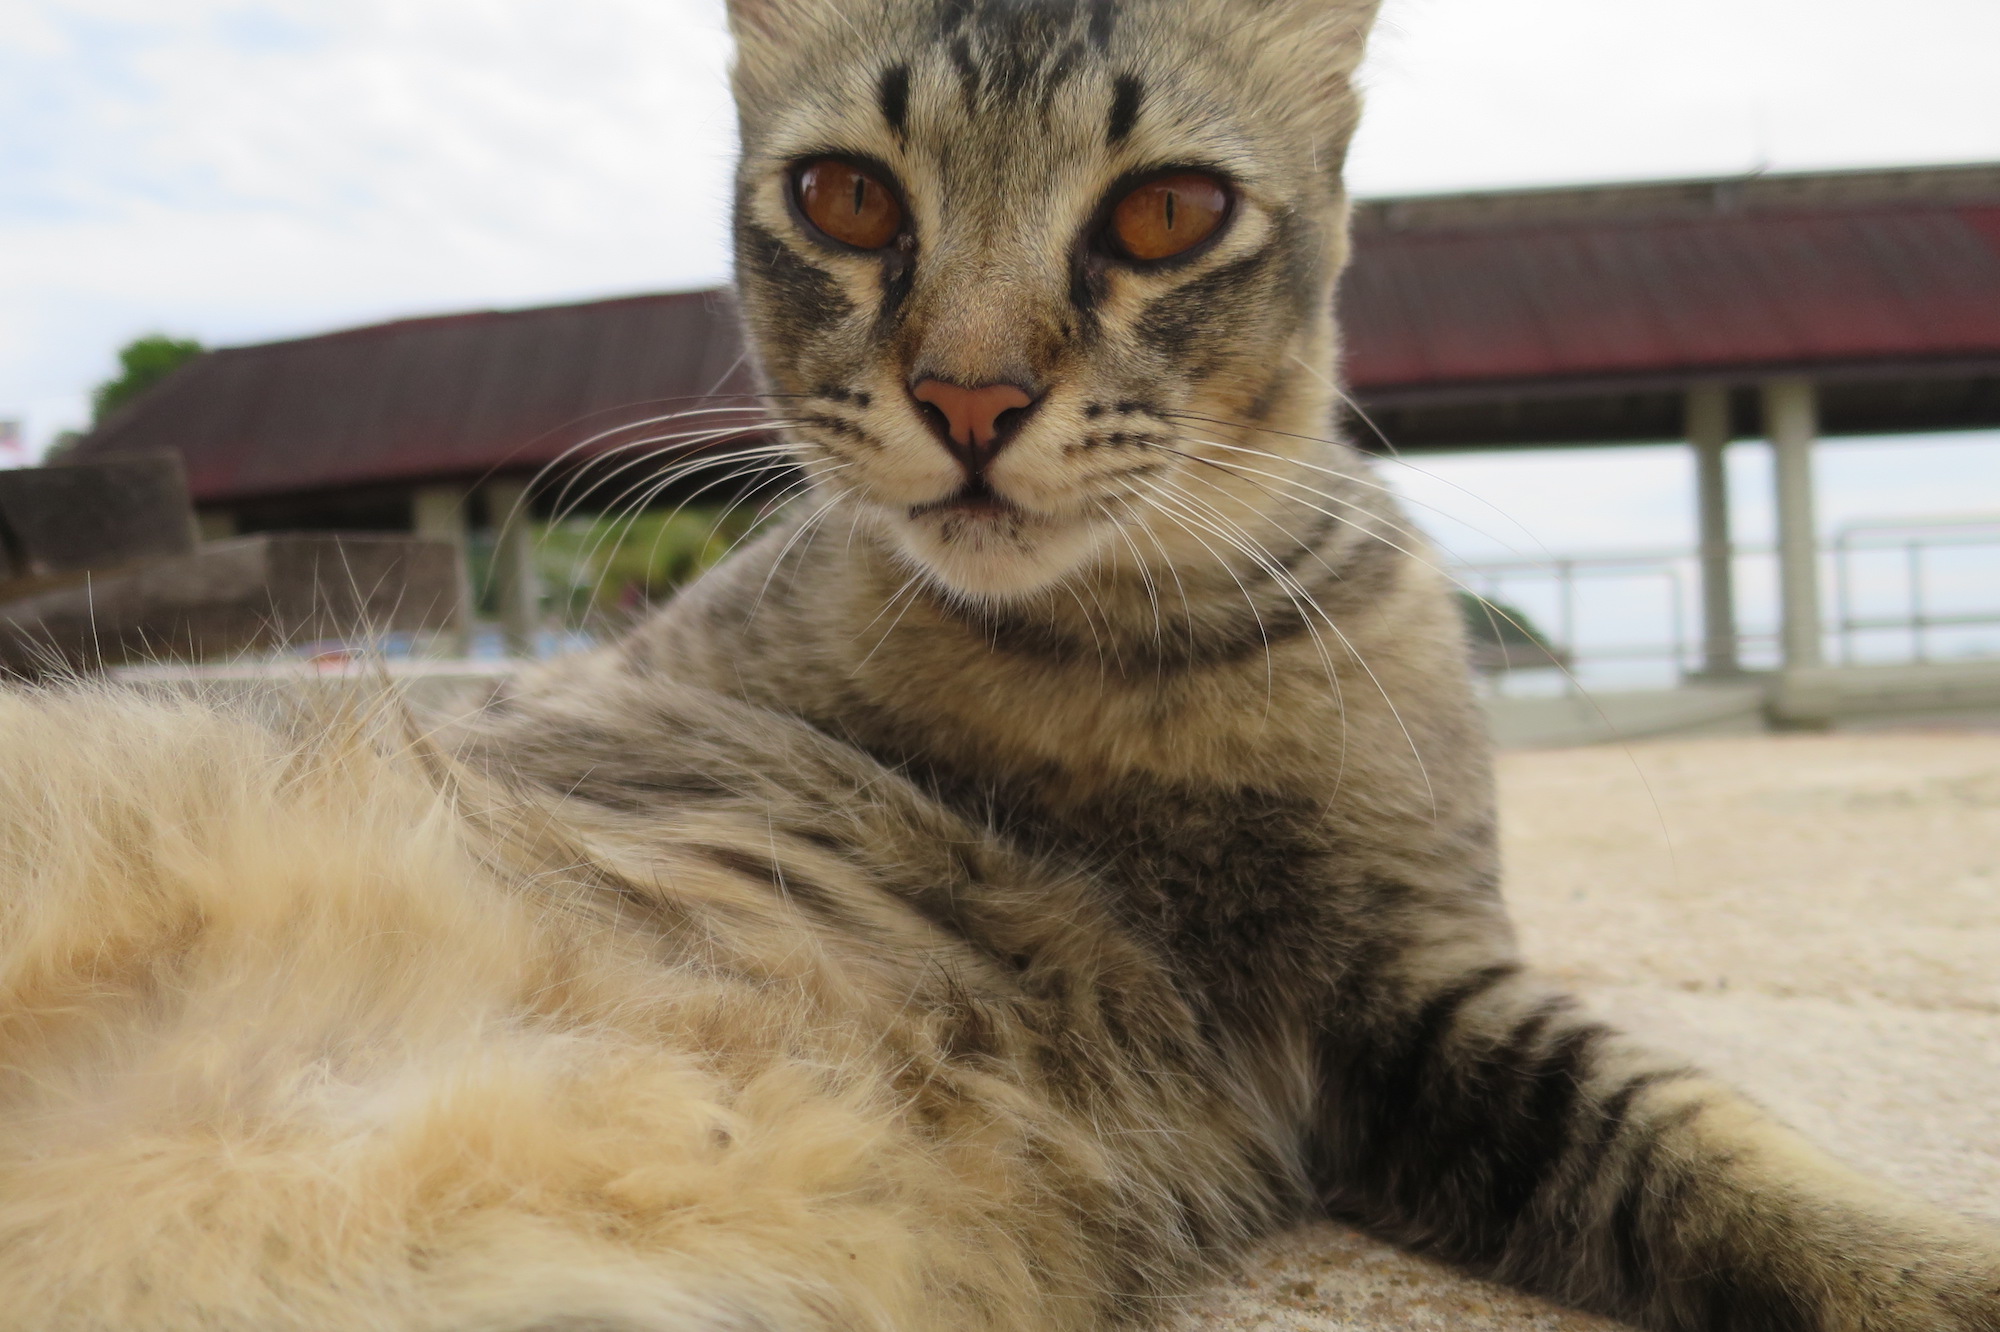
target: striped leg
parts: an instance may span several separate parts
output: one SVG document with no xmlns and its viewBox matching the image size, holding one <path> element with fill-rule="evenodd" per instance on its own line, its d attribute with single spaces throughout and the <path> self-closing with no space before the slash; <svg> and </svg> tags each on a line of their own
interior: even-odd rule
<svg viewBox="0 0 2000 1332">
<path fill-rule="evenodd" d="M 1331 1210 L 1387 1237 L 1570 1304 L 1679 1332 L 2000 1332 L 2000 1240 L 1919 1206 L 1829 1160 L 1733 1092 L 1632 1045 L 1505 961 L 1403 993 L 1380 993 L 1357 1005 L 1357 1028 L 1331 1037 L 1325 1068 L 1328 1103 L 1317 1168 Z"/>
</svg>

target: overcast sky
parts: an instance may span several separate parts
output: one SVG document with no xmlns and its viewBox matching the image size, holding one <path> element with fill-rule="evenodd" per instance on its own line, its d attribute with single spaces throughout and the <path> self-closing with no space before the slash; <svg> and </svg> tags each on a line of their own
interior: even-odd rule
<svg viewBox="0 0 2000 1332">
<path fill-rule="evenodd" d="M 404 314 L 551 301 L 716 282 L 725 278 L 724 215 L 731 134 L 719 0 L 0 0 L 0 418 L 22 417 L 34 446 L 87 419 L 86 390 L 110 372 L 116 346 L 157 329 L 220 344 L 267 339 Z M 1360 194 L 2000 158 L 2000 0 L 1390 0 L 1365 73 L 1371 99 L 1351 171 Z M 1500 482 L 1484 463 L 1465 474 L 1505 492 L 1508 509 L 1550 543 L 1682 540 L 1687 504 L 1659 467 L 1607 458 L 1559 485 Z M 1958 450 L 1953 507 L 2000 507 L 2000 449 Z"/>
</svg>

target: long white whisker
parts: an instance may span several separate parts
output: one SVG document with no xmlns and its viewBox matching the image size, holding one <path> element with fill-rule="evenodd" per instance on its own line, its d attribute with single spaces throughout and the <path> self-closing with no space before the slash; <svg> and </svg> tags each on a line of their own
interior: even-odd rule
<svg viewBox="0 0 2000 1332">
<path fill-rule="evenodd" d="M 1340 641 L 1347 654 L 1367 675 L 1398 725 L 1418 766 L 1435 819 L 1438 812 L 1435 792 L 1419 747 L 1395 703 L 1377 674 L 1347 636 L 1304 587 L 1258 543 L 1243 532 L 1244 539 L 1256 548 L 1243 551 L 1291 596 L 1294 591 Z M 1229 521 L 1210 505 L 1183 491 L 1182 495 L 1190 501 L 1200 503 L 1220 520 Z"/>
<path fill-rule="evenodd" d="M 858 639 L 859 635 L 879 622 L 906 592 L 914 586 L 924 576 L 919 570 L 904 581 L 889 598 L 885 599 L 875 614 L 860 629 L 853 637 Z"/>
<path fill-rule="evenodd" d="M 922 592 L 911 590 L 919 588 L 924 575 L 920 569 L 912 575 L 883 606 L 869 624 L 875 623 L 893 605 L 907 593 L 911 594 L 867 653 L 852 668 L 851 674 L 858 674 L 894 633 L 910 607 L 914 605 Z"/>
<path fill-rule="evenodd" d="M 1392 487 L 1363 476 L 1343 471 L 1304 459 L 1201 436 L 1187 436 L 1190 442 L 1250 456 L 1320 474 L 1337 481 L 1343 481 L 1389 496 L 1400 503 L 1414 505 L 1455 522 L 1464 521 L 1433 504 L 1401 494 Z M 1503 538 L 1482 528 L 1464 524 L 1468 529 L 1518 555 L 1522 554 Z M 1374 511 L 1352 499 L 1329 492 L 1314 490 L 1325 498 L 1370 513 Z M 1397 528 L 1412 539 L 1423 536 L 1422 530 L 1398 523 Z"/>
<path fill-rule="evenodd" d="M 1465 525 L 1467 529 L 1522 558 L 1532 558 L 1509 541 L 1481 527 L 1475 526 L 1431 503 L 1404 494 L 1377 479 L 1297 458 L 1219 441 L 1203 441 L 1247 453 L 1259 454 L 1271 460 L 1315 470 L 1329 477 L 1373 489 Z M 1382 460 L 1436 482 L 1474 501 L 1525 535 L 1544 557 L 1554 558 L 1545 545 L 1517 520 L 1484 497 L 1401 456 L 1393 455 Z M 1337 440 L 1186 412 L 1162 413 L 1170 419 L 1190 420 L 1231 429 L 1245 430 L 1332 447 L 1346 447 Z"/>
<path fill-rule="evenodd" d="M 1383 526 L 1400 536 L 1421 538 L 1423 534 L 1400 524 L 1382 522 L 1383 516 L 1365 506 L 1282 475 L 1238 463 L 1225 463 L 1176 450 L 1168 450 L 1188 460 L 1245 480 L 1252 476 L 1264 477 L 1283 485 L 1348 507 L 1374 521 L 1370 527 Z M 1251 485 L 1280 502 L 1295 503 L 1333 520 L 1359 529 L 1360 525 L 1352 518 L 1295 496 L 1288 496 L 1251 480 Z M 1367 533 L 1414 561 L 1455 582 L 1455 576 L 1449 570 L 1416 551 L 1372 530 Z M 1215 443 L 1201 439 L 1199 443 Z"/>
<path fill-rule="evenodd" d="M 1277 480 L 1368 516 L 1411 540 L 1424 540 L 1425 535 L 1422 530 L 1406 523 L 1395 522 L 1382 513 L 1354 499 L 1312 486 L 1303 481 L 1272 472 L 1260 470 L 1238 462 L 1224 463 L 1181 450 L 1166 447 L 1165 451 L 1187 460 Z M 1199 436 L 1190 436 L 1189 442 L 1292 464 L 1310 471 L 1330 471 L 1306 462 Z M 1384 494 L 1394 494 L 1386 488 L 1377 486 Z"/>
<path fill-rule="evenodd" d="M 716 487 L 746 475 L 755 475 L 790 465 L 789 451 L 747 450 L 725 456 L 708 456 L 679 463 L 631 483 L 603 510 L 607 514 L 632 514 L 648 505 L 667 489 L 685 479 L 705 471 L 719 471 L 723 473 L 701 487 L 677 507 L 676 511 Z M 754 466 L 737 470 L 745 462 L 754 462 Z"/>
<path fill-rule="evenodd" d="M 777 495 L 767 500 L 742 533 L 735 536 L 723 554 L 725 558 L 754 533 L 771 508 L 809 487 L 813 480 L 845 465 L 827 466 L 823 460 L 796 461 L 787 454 L 768 457 L 753 467 L 717 476 L 681 500 L 665 513 L 644 563 L 650 568 L 666 535 L 666 526 L 707 493 L 724 484 L 775 471 L 800 470 L 805 476 L 780 487 Z M 626 492 L 630 503 L 620 502 L 623 516 L 611 518 L 579 552 L 570 572 L 573 583 L 585 568 L 592 570 L 591 583 L 602 580 L 597 561 L 607 545 L 616 550 L 635 526 L 646 507 L 671 484 L 703 468 L 688 466 L 669 470 L 636 493 Z M 709 528 L 711 538 L 740 506 L 755 496 L 764 483 L 754 482 L 715 514 Z"/>
<path fill-rule="evenodd" d="M 579 559 L 593 566 L 607 544 L 615 548 L 621 545 L 645 508 L 669 487 L 685 477 L 708 468 L 685 463 L 628 489 L 620 499 L 618 511 L 579 555 Z M 784 469 L 793 465 L 789 457 L 772 456 L 749 469 L 731 471 L 713 479 L 679 502 L 662 518 L 662 531 L 656 535 L 654 548 L 647 558 L 649 563 L 665 533 L 664 527 L 695 501 L 718 486 L 751 475 Z M 718 525 L 735 506 L 733 502 L 717 519 Z M 729 458 L 729 463 L 739 462 L 739 458 Z"/>
<path fill-rule="evenodd" d="M 1058 583 L 1075 601 L 1093 638 L 1099 660 L 1101 682 L 1106 681 L 1108 668 L 1103 640 L 1098 633 L 1096 625 L 1076 588 L 1065 578 Z M 1107 633 L 1115 629 L 1101 602 L 1093 591 L 1090 598 L 1097 606 L 1099 614 L 1105 617 Z M 1112 641 L 1112 659 L 1117 662 L 1119 674 L 1124 674 L 1122 658 L 1117 652 L 1116 637 L 1113 632 Z"/>
<path fill-rule="evenodd" d="M 1349 742 L 1344 688 L 1325 641 L 1312 621 L 1312 611 L 1319 611 L 1317 604 L 1300 584 L 1296 590 L 1273 570 L 1267 551 L 1236 523 L 1176 484 L 1172 489 L 1185 504 L 1199 506 L 1239 537 L 1230 537 L 1226 531 L 1217 534 L 1259 565 L 1288 600 L 1311 638 L 1332 692 L 1341 727 L 1340 751 L 1329 801 L 1337 797 L 1344 778 Z M 1352 657 L 1360 658 L 1337 628 L 1330 625 Z"/>
<path fill-rule="evenodd" d="M 682 409 L 672 412 L 626 421 L 586 437 L 569 447 L 538 469 L 530 483 L 537 484 L 578 453 L 606 439 L 631 431 L 640 431 L 682 419 L 734 413 L 757 413 L 757 419 L 726 428 L 751 433 L 774 427 L 767 415 L 769 408 L 762 405 L 738 405 L 722 407 Z M 596 457 L 610 457 L 626 450 L 632 445 L 620 444 L 599 453 Z M 569 488 L 576 481 L 573 476 L 560 493 L 566 496 Z"/>
<path fill-rule="evenodd" d="M 597 455 L 594 461 L 610 459 L 620 453 L 646 450 L 618 463 L 615 467 L 589 476 L 586 486 L 581 472 L 567 479 L 556 495 L 556 510 L 564 517 L 618 477 L 670 454 L 683 453 L 721 440 L 765 434 L 768 430 L 788 426 L 787 422 L 762 422 L 749 426 L 709 427 L 701 430 L 648 436 L 627 442 Z M 742 447 L 699 452 L 681 458 L 674 466 L 718 466 L 742 458 L 773 455 L 791 450 L 793 446 L 783 441 L 747 444 Z M 572 496 L 580 484 L 584 488 Z"/>
<path fill-rule="evenodd" d="M 1238 523 L 1224 515 L 1213 505 L 1201 500 L 1169 479 L 1165 487 L 1183 511 L 1202 524 L 1204 528 L 1256 563 L 1270 577 L 1298 614 L 1302 625 L 1311 637 L 1338 702 L 1341 687 L 1336 669 L 1310 614 L 1297 593 L 1272 571 L 1267 551 Z"/>
<path fill-rule="evenodd" d="M 653 437 L 620 447 L 644 447 L 650 444 L 667 444 L 700 443 L 745 432 L 741 427 L 730 427 L 719 430 L 708 430 Z M 552 504 L 550 522 L 552 526 L 565 522 L 581 499 L 572 502 L 569 495 L 578 478 L 571 476 L 558 491 Z M 500 526 L 500 533 L 503 537 L 518 523 L 525 524 L 530 520 L 526 506 L 521 506 L 505 517 Z M 642 464 L 666 451 L 663 447 L 616 469 L 608 476 L 602 477 L 592 483 L 592 488 L 606 483 L 631 465 Z M 549 467 L 543 467 L 529 483 L 529 490 L 549 473 Z M 706 457 L 698 460 L 702 465 L 723 466 L 724 458 L 709 462 Z M 631 493 L 629 489 L 612 503 L 617 506 Z M 740 450 L 743 456 L 755 455 L 757 449 Z"/>
<path fill-rule="evenodd" d="M 771 514 L 795 497 L 808 491 L 816 481 L 851 464 L 843 463 L 830 465 L 820 462 L 812 466 L 787 463 L 804 473 L 799 479 L 780 486 L 776 494 L 761 503 L 744 530 L 733 538 L 717 560 L 724 559 L 748 539 Z M 731 515 L 752 497 L 753 488 L 739 494 L 719 511 L 710 525 L 710 537 L 723 526 Z M 702 494 L 731 478 L 718 478 L 675 506 L 667 515 L 669 522 Z M 654 553 L 665 536 L 664 525 L 655 538 Z M 773 465 L 767 464 L 762 470 L 774 470 Z"/>
<path fill-rule="evenodd" d="M 1143 556 L 1123 523 L 1118 521 L 1115 515 L 1106 514 L 1112 528 L 1131 554 L 1135 570 L 1147 595 L 1153 619 L 1156 671 L 1164 671 L 1164 662 L 1160 660 L 1164 652 L 1164 621 L 1156 584 Z"/>
<path fill-rule="evenodd" d="M 1330 391 L 1336 399 L 1357 417 L 1366 426 L 1392 458 L 1400 458 L 1400 452 L 1394 443 L 1353 396 L 1323 369 L 1312 364 L 1294 350 L 1289 358 Z"/>
<path fill-rule="evenodd" d="M 1489 618 L 1505 622 L 1531 639 L 1538 638 L 1534 629 L 1504 607 L 1493 602 L 1453 570 L 1377 532 L 1369 532 L 1369 538 L 1379 541 L 1437 575 L 1453 588 L 1476 600 Z M 1246 473 L 1269 477 L 1277 482 L 1341 503 L 1354 504 L 1337 496 L 1329 495 L 1294 479 L 1237 464 L 1226 464 L 1173 450 L 1168 450 L 1191 461 L 1247 479 Z M 1338 522 L 1353 524 L 1351 519 L 1296 496 L 1285 496 L 1252 480 L 1252 485 L 1281 502 L 1295 503 Z M 1551 656 L 1551 665 L 1582 692 L 1583 685 L 1571 669 Z M 1314 558 L 1332 573 L 1332 567 L 1315 551 Z M 1363 507 L 1361 511 L 1375 517 L 1379 517 Z M 1402 533 L 1408 529 L 1392 528 Z"/>
<path fill-rule="evenodd" d="M 1174 580 L 1181 609 L 1182 625 L 1190 654 L 1193 654 L 1195 641 L 1192 603 L 1176 563 L 1166 549 L 1158 534 L 1149 525 L 1141 523 L 1140 529 L 1152 544 L 1162 564 Z"/>
<path fill-rule="evenodd" d="M 843 494 L 837 494 L 805 520 L 780 549 L 774 558 L 750 610 L 745 617 L 746 624 L 757 615 L 773 578 L 789 553 L 805 533 L 810 530 L 828 513 L 848 497 Z"/>
<path fill-rule="evenodd" d="M 1252 596 L 1230 562 L 1205 541 L 1198 532 L 1173 511 L 1164 506 L 1168 493 L 1155 484 L 1142 478 L 1140 482 L 1153 492 L 1151 503 L 1155 510 L 1172 521 L 1204 548 L 1238 587 L 1257 627 L 1264 649 L 1267 680 L 1266 719 L 1274 702 L 1275 690 L 1275 666 L 1268 630 Z"/>
</svg>

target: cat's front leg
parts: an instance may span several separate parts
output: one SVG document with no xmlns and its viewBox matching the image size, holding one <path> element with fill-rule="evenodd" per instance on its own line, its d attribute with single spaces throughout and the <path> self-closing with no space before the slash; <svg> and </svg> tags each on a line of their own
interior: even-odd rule
<svg viewBox="0 0 2000 1332">
<path fill-rule="evenodd" d="M 1671 1332 L 2000 1332 L 2000 1238 L 1920 1206 L 1832 1161 L 1742 1097 L 1686 1068 L 1635 1047 L 1504 959 L 1428 982 L 1385 982 L 1341 1005 L 1344 1021 L 1325 1046 L 1317 1180 L 1331 1209 L 1385 1236 L 1560 1300 Z"/>
</svg>

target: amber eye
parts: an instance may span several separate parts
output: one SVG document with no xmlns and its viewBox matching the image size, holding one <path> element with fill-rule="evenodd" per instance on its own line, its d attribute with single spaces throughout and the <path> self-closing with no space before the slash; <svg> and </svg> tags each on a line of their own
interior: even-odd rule
<svg viewBox="0 0 2000 1332">
<path fill-rule="evenodd" d="M 887 186 L 851 164 L 833 159 L 821 159 L 806 166 L 797 176 L 798 206 L 815 227 L 836 241 L 861 249 L 872 250 L 886 247 L 902 230 L 903 210 Z"/>
<path fill-rule="evenodd" d="M 1214 233 L 1226 217 L 1231 197 L 1222 182 L 1211 176 L 1189 172 L 1156 178 L 1137 187 L 1120 200 L 1113 211 L 1110 230 L 1118 248 L 1130 259 L 1145 261 L 1164 259 L 1185 252 Z"/>
</svg>

